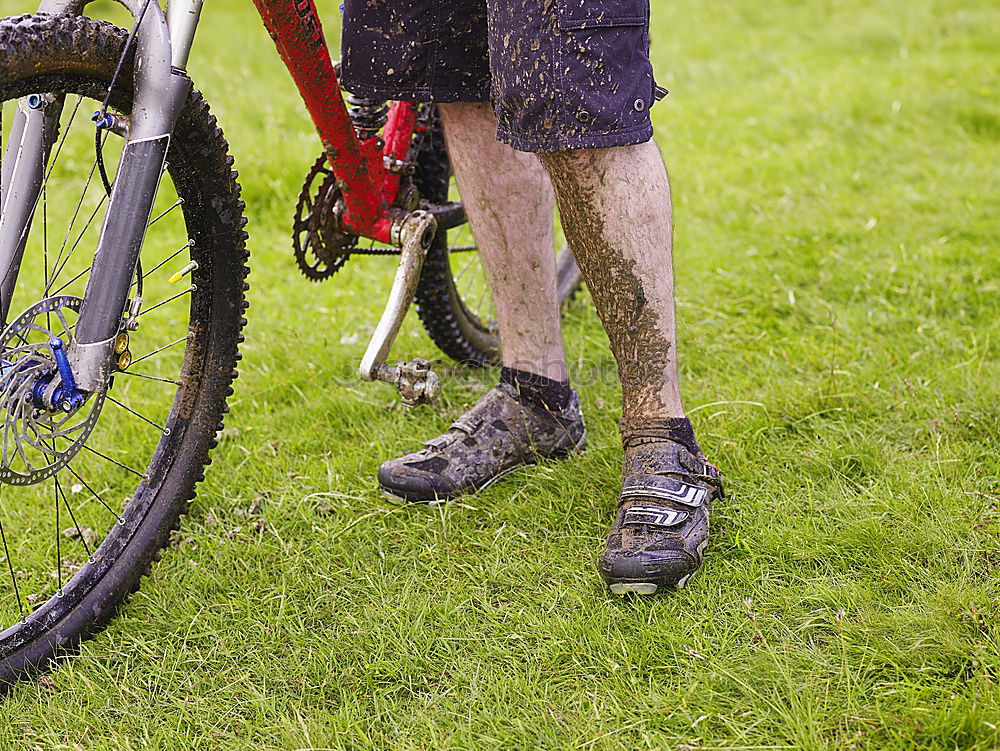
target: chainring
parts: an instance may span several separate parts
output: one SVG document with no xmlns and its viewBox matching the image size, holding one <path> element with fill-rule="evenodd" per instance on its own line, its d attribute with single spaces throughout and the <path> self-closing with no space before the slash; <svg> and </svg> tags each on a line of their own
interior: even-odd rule
<svg viewBox="0 0 1000 751">
<path fill-rule="evenodd" d="M 324 154 L 315 163 L 308 174 L 298 198 L 293 224 L 292 240 L 295 259 L 302 274 L 312 281 L 321 281 L 335 274 L 349 258 L 357 242 L 358 237 L 340 229 L 336 208 L 342 193 Z"/>
</svg>

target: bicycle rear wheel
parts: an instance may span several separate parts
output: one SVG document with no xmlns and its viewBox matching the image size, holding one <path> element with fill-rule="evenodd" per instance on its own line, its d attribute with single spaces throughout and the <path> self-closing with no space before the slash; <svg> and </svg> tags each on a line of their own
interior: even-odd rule
<svg viewBox="0 0 1000 751">
<path fill-rule="evenodd" d="M 171 142 L 167 165 L 142 252 L 143 300 L 138 329 L 119 337 L 118 368 L 108 389 L 92 395 L 76 415 L 87 426 L 73 431 L 73 419 L 23 407 L 32 372 L 52 368 L 51 336 L 70 343 L 107 200 L 96 166 L 92 112 L 100 107 L 124 48 L 126 33 L 108 24 L 72 16 L 27 16 L 0 22 L 0 155 L 7 151 L 5 136 L 14 112 L 31 94 L 42 94 L 59 115 L 59 128 L 47 165 L 11 307 L 10 323 L 0 336 L 3 364 L 0 386 L 0 688 L 43 668 L 108 622 L 118 605 L 135 589 L 185 511 L 205 468 L 236 372 L 247 274 L 243 206 L 225 139 L 199 93 L 189 95 Z M 110 100 L 111 112 L 123 123 L 131 112 L 133 58 L 128 58 Z M 121 137 L 105 133 L 103 152 L 109 175 L 114 176 L 122 145 Z"/>
</svg>

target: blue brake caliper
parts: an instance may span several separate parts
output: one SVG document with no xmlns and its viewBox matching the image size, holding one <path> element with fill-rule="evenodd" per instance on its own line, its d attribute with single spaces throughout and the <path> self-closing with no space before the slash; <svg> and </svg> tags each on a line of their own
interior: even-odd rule
<svg viewBox="0 0 1000 751">
<path fill-rule="evenodd" d="M 58 408 L 67 413 L 75 411 L 84 404 L 85 398 L 77 389 L 76 384 L 62 340 L 54 336 L 49 343 L 61 381 L 51 395 L 51 407 Z M 50 404 L 46 404 L 45 393 L 52 380 L 54 374 L 48 374 L 37 381 L 32 390 L 32 401 L 37 408 L 49 408 Z"/>
</svg>

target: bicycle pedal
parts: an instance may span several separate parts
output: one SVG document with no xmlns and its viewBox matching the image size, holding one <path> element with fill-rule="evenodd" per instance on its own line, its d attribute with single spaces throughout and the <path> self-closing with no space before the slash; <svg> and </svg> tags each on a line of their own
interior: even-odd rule
<svg viewBox="0 0 1000 751">
<path fill-rule="evenodd" d="M 403 404 L 410 407 L 415 407 L 433 403 L 440 395 L 442 389 L 439 377 L 431 370 L 429 361 L 418 358 L 411 361 L 399 363 L 394 367 L 384 364 L 379 367 L 374 374 L 376 379 L 394 385 L 400 394 Z"/>
</svg>

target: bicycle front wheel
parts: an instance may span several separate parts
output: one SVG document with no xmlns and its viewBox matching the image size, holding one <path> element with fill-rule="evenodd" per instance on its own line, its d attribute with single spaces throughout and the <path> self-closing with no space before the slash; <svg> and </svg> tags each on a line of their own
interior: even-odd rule
<svg viewBox="0 0 1000 751">
<path fill-rule="evenodd" d="M 67 417 L 33 405 L 29 391 L 54 361 L 53 336 L 70 344 L 107 203 L 107 193 L 99 172 L 91 113 L 100 108 L 125 45 L 126 33 L 108 24 L 72 16 L 27 16 L 0 22 L 0 155 L 18 155 L 11 124 L 19 107 L 41 105 L 58 125 L 50 147 L 5 330 L 0 335 L 0 422 L 0 688 L 43 668 L 105 624 L 125 597 L 135 589 L 193 497 L 215 439 L 236 372 L 247 274 L 243 206 L 225 139 L 199 93 L 189 95 L 171 142 L 167 163 L 141 256 L 142 304 L 136 330 L 123 328 L 118 340 L 116 370 L 108 388 L 92 394 L 80 409 Z M 102 133 L 102 157 L 113 180 L 132 106 L 134 59 L 128 58 L 111 96 L 109 113 L 124 127 Z M 5 174 L 18 167 L 4 163 Z"/>
</svg>

